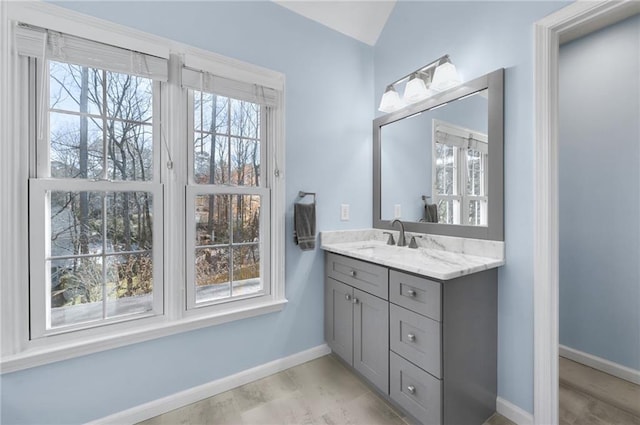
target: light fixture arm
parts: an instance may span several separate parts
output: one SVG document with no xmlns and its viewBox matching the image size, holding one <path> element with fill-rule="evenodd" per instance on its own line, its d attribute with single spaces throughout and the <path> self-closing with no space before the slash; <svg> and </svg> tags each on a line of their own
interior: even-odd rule
<svg viewBox="0 0 640 425">
<path fill-rule="evenodd" d="M 422 76 L 426 73 L 429 77 L 429 81 L 426 81 L 428 84 L 433 76 L 433 70 L 438 66 L 444 63 L 450 62 L 449 54 L 447 54 L 432 62 L 426 65 L 425 65 L 414 71 L 413 71 L 388 85 L 393 86 L 409 79 L 412 75 L 417 74 Z"/>
</svg>

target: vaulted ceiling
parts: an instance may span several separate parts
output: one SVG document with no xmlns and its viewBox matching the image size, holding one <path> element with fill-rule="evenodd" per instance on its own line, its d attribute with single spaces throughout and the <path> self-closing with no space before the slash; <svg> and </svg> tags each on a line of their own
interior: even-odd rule
<svg viewBox="0 0 640 425">
<path fill-rule="evenodd" d="M 374 46 L 395 5 L 396 0 L 344 0 L 340 1 L 332 0 L 272 0 L 278 4 L 292 11 L 326 26 L 334 30 L 370 45 Z"/>
</svg>

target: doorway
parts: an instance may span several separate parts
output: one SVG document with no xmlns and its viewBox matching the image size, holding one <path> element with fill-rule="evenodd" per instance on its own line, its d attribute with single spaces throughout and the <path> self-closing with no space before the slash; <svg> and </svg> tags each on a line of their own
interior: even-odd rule
<svg viewBox="0 0 640 425">
<path fill-rule="evenodd" d="M 558 57 L 560 44 L 605 27 L 640 12 L 640 3 L 631 1 L 622 2 L 607 1 L 603 2 L 575 2 L 535 23 L 535 62 L 534 73 L 535 95 L 534 202 L 535 217 L 534 222 L 534 423 L 542 425 L 558 423 L 558 408 L 559 298 L 558 293 L 559 265 L 558 180 Z"/>
</svg>

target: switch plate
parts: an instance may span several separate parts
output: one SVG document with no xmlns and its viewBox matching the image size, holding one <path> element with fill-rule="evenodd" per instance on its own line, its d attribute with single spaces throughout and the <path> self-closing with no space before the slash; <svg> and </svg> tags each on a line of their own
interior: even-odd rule
<svg viewBox="0 0 640 425">
<path fill-rule="evenodd" d="M 394 207 L 394 218 L 401 218 L 401 204 L 395 204 Z"/>
<path fill-rule="evenodd" d="M 350 208 L 349 204 L 341 204 L 340 217 L 342 222 L 343 221 L 347 221 L 349 220 L 350 212 Z"/>
</svg>

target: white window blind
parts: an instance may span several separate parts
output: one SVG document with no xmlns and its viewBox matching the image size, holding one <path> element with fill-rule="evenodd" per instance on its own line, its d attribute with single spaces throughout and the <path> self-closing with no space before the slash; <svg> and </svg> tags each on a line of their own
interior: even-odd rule
<svg viewBox="0 0 640 425">
<path fill-rule="evenodd" d="M 16 27 L 15 35 L 17 51 L 19 55 L 43 59 L 43 53 L 46 60 L 51 60 L 102 69 L 114 72 L 129 74 L 164 82 L 168 79 L 168 59 L 141 53 L 97 42 L 74 36 L 53 31 L 21 24 Z"/>
<path fill-rule="evenodd" d="M 182 74 L 182 86 L 186 88 L 213 93 L 232 98 L 268 106 L 275 106 L 277 101 L 277 91 L 273 89 L 256 84 L 252 84 L 231 79 L 219 76 L 203 71 L 194 69 L 187 67 L 183 67 Z"/>
<path fill-rule="evenodd" d="M 436 126 L 435 135 L 435 142 L 440 144 L 467 149 L 475 150 L 487 154 L 488 152 L 488 140 L 486 135 L 471 130 L 467 131 L 463 131 L 460 129 L 440 124 Z"/>
</svg>

